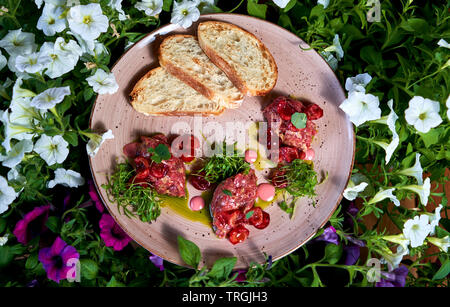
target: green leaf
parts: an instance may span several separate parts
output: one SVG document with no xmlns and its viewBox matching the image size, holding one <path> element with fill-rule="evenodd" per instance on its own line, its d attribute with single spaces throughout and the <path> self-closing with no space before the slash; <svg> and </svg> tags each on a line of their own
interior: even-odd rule
<svg viewBox="0 0 450 307">
<path fill-rule="evenodd" d="M 266 4 L 259 4 L 258 5 L 257 0 L 248 0 L 247 5 L 247 10 L 249 14 L 249 15 L 264 19 L 266 19 L 266 14 L 267 8 L 268 8 Z"/>
<path fill-rule="evenodd" d="M 97 263 L 94 261 L 90 259 L 81 259 L 80 264 L 81 264 L 81 268 L 80 272 L 81 278 L 83 278 L 89 280 L 95 279 L 97 275 L 99 269 Z"/>
<path fill-rule="evenodd" d="M 0 218 L 0 234 L 5 230 L 6 226 L 7 223 L 5 218 Z"/>
<path fill-rule="evenodd" d="M 16 244 L 18 245 L 10 246 L 8 245 L 0 246 L 0 268 L 7 266 L 14 258 L 15 255 L 20 255 L 25 251 L 25 247 L 20 244 Z"/>
<path fill-rule="evenodd" d="M 450 272 L 450 259 L 447 259 L 441 266 L 441 267 L 436 273 L 433 277 L 432 280 L 439 280 L 445 278 Z"/>
<path fill-rule="evenodd" d="M 106 285 L 106 287 L 125 287 L 125 284 L 122 283 L 116 280 L 114 276 L 112 276 L 110 280 Z"/>
<path fill-rule="evenodd" d="M 170 12 L 170 9 L 173 2 L 173 0 L 164 0 L 163 3 L 163 10 L 167 12 Z"/>
<path fill-rule="evenodd" d="M 154 148 L 148 148 L 148 152 L 151 153 L 152 153 L 151 160 L 157 163 L 161 163 L 163 160 L 167 160 L 171 158 L 170 150 L 169 150 L 168 146 L 163 144 L 160 144 Z"/>
<path fill-rule="evenodd" d="M 180 236 L 178 236 L 178 246 L 179 252 L 182 258 L 185 263 L 191 266 L 195 269 L 197 269 L 201 258 L 201 254 L 200 250 L 196 244 Z"/>
<path fill-rule="evenodd" d="M 217 279 L 225 279 L 229 276 L 233 269 L 236 263 L 237 259 L 236 257 L 225 257 L 217 260 L 214 264 L 212 268 L 207 275 L 210 277 Z"/>
<path fill-rule="evenodd" d="M 432 129 L 427 133 L 419 133 L 420 136 L 423 141 L 426 148 L 428 148 L 433 145 L 437 143 L 438 143 L 440 135 L 442 131 L 442 129 Z"/>
<path fill-rule="evenodd" d="M 36 254 L 31 254 L 27 259 L 26 264 L 25 262 L 25 267 L 27 270 L 31 270 L 35 268 L 38 264 L 38 255 Z"/>
<path fill-rule="evenodd" d="M 254 214 L 254 210 L 250 210 L 252 211 L 247 212 L 246 217 L 246 219 L 250 219 L 253 215 Z"/>
<path fill-rule="evenodd" d="M 296 112 L 292 115 L 291 119 L 291 123 L 297 128 L 300 129 L 302 129 L 306 127 L 307 117 L 305 113 L 300 113 Z"/>
<path fill-rule="evenodd" d="M 340 259 L 341 258 L 343 253 L 343 249 L 341 245 L 336 245 L 332 243 L 331 243 L 327 245 L 325 249 L 325 259 L 328 263 L 332 264 L 336 264 Z"/>
<path fill-rule="evenodd" d="M 90 87 L 86 87 L 84 91 L 83 92 L 83 97 L 86 102 L 90 100 L 93 97 L 94 93 L 93 89 Z"/>
<path fill-rule="evenodd" d="M 290 0 L 290 1 L 282 11 L 286 13 L 287 12 L 291 10 L 297 3 L 297 0 Z"/>
<path fill-rule="evenodd" d="M 55 216 L 50 216 L 52 217 L 49 217 L 46 223 L 46 226 L 53 232 L 57 234 L 59 234 L 61 229 L 61 222 L 59 218 Z"/>
<path fill-rule="evenodd" d="M 375 66 L 381 66 L 382 64 L 382 60 L 381 53 L 375 49 L 375 47 L 371 45 L 368 45 L 361 48 L 360 53 L 360 57 L 366 62 Z"/>
<path fill-rule="evenodd" d="M 69 144 L 75 147 L 78 146 L 78 136 L 77 132 L 73 131 L 66 131 L 63 137 Z"/>
</svg>

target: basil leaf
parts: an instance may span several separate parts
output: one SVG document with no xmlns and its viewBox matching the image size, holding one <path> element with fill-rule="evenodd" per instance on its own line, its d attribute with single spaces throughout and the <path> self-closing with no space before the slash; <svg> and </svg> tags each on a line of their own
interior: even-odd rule
<svg viewBox="0 0 450 307">
<path fill-rule="evenodd" d="M 171 155 L 168 146 L 167 146 L 163 144 L 160 144 L 155 148 L 155 152 L 160 156 L 162 160 L 167 160 L 171 158 Z"/>
<path fill-rule="evenodd" d="M 246 215 L 246 219 L 250 219 L 253 215 L 254 214 L 254 210 L 249 211 Z"/>
<path fill-rule="evenodd" d="M 325 249 L 325 257 L 326 261 L 330 264 L 336 264 L 340 259 L 343 253 L 343 249 L 341 245 L 336 245 L 332 243 L 331 243 L 327 245 Z"/>
<path fill-rule="evenodd" d="M 229 276 L 233 269 L 236 263 L 237 259 L 236 257 L 226 257 L 216 260 L 211 270 L 206 274 L 210 277 L 218 279 L 225 279 Z"/>
<path fill-rule="evenodd" d="M 195 269 L 197 269 L 199 263 L 201 258 L 201 254 L 200 250 L 196 244 L 180 236 L 178 236 L 178 246 L 179 252 L 182 258 L 185 263 L 191 266 Z"/>
<path fill-rule="evenodd" d="M 302 129 L 306 127 L 307 117 L 305 113 L 300 113 L 296 112 L 292 115 L 291 119 L 291 123 L 297 128 L 300 129 Z"/>
</svg>

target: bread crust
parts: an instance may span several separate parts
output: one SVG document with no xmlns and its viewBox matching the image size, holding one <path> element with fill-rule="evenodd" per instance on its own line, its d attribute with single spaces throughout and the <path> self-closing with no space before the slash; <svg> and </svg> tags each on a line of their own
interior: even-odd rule
<svg viewBox="0 0 450 307">
<path fill-rule="evenodd" d="M 222 114 L 225 110 L 224 106 L 217 112 L 190 112 L 186 111 L 180 112 L 182 111 L 166 112 L 153 112 L 149 114 L 142 112 L 137 109 L 135 105 L 136 101 L 140 94 L 144 90 L 143 86 L 143 82 L 161 69 L 161 67 L 157 67 L 147 72 L 144 76 L 140 78 L 133 88 L 130 94 L 130 103 L 133 108 L 138 112 L 144 114 L 148 116 L 154 115 L 165 116 L 185 116 L 200 115 L 205 116 L 214 115 L 218 115 Z"/>
<path fill-rule="evenodd" d="M 228 23 L 216 21 L 205 21 L 198 24 L 198 37 L 199 45 L 215 65 L 222 69 L 235 86 L 244 94 L 254 96 L 263 96 L 268 94 L 276 85 L 278 77 L 278 68 L 272 55 L 264 44 L 253 34 L 235 25 Z M 271 87 L 264 90 L 254 90 L 247 87 L 244 80 L 241 79 L 234 68 L 226 61 L 214 50 L 208 46 L 206 42 L 202 39 L 200 27 L 208 25 L 234 29 L 239 32 L 242 32 L 246 35 L 250 36 L 256 40 L 262 53 L 267 56 L 271 67 L 274 73 L 272 77 L 273 81 Z"/>
</svg>

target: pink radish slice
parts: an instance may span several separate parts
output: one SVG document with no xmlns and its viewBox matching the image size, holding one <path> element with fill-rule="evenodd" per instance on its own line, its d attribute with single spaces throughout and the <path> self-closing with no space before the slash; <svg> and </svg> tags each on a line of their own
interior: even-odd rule
<svg viewBox="0 0 450 307">
<path fill-rule="evenodd" d="M 257 159 L 258 155 L 257 157 L 257 152 L 253 150 L 247 150 L 245 153 L 245 161 L 249 163 L 254 163 Z"/>
<path fill-rule="evenodd" d="M 204 199 L 200 196 L 194 196 L 190 201 L 189 205 L 190 209 L 194 211 L 198 211 L 204 208 L 205 204 L 205 203 Z"/>
<path fill-rule="evenodd" d="M 308 160 L 313 160 L 315 156 L 315 153 L 313 149 L 312 148 L 308 148 L 310 149 L 307 149 L 305 153 L 305 158 L 303 159 Z"/>
<path fill-rule="evenodd" d="M 261 200 L 266 201 L 270 201 L 274 199 L 275 193 L 275 187 L 271 184 L 267 183 L 263 183 L 259 185 L 258 186 L 257 191 L 257 195 Z"/>
</svg>

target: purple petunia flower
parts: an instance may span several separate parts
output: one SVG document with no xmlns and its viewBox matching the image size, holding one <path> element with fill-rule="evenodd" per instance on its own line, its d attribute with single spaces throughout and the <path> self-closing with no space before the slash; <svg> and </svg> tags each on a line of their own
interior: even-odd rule
<svg viewBox="0 0 450 307">
<path fill-rule="evenodd" d="M 245 282 L 246 280 L 246 278 L 247 270 L 240 269 L 236 271 L 235 270 L 232 275 L 236 273 L 238 273 L 238 274 L 235 280 L 237 282 Z"/>
<path fill-rule="evenodd" d="M 100 236 L 108 247 L 113 247 L 114 251 L 119 251 L 123 249 L 132 240 L 120 227 L 109 214 L 103 214 L 99 222 L 99 226 L 101 230 Z"/>
<path fill-rule="evenodd" d="M 360 256 L 360 247 L 356 245 L 348 245 L 344 246 L 344 251 L 346 255 L 345 258 L 344 264 L 347 265 L 353 265 L 356 263 Z"/>
<path fill-rule="evenodd" d="M 337 245 L 339 245 L 339 238 L 336 232 L 336 229 L 332 226 L 328 226 L 330 227 L 325 228 L 323 234 L 316 238 L 316 241 L 322 241 L 330 243 Z"/>
<path fill-rule="evenodd" d="M 39 235 L 47 229 L 46 224 L 48 217 L 49 213 L 50 205 L 43 206 L 37 207 L 25 215 L 24 218 L 17 223 L 13 232 L 19 242 L 25 245 L 31 240 L 35 237 Z"/>
<path fill-rule="evenodd" d="M 152 254 L 149 258 L 150 260 L 156 267 L 160 269 L 160 271 L 164 271 L 163 258 L 160 257 L 156 255 Z"/>
<path fill-rule="evenodd" d="M 58 236 L 51 247 L 43 248 L 39 252 L 38 257 L 44 268 L 47 273 L 47 277 L 52 280 L 58 283 L 61 280 L 69 278 L 74 279 L 76 278 L 76 270 L 75 268 L 79 258 L 79 254 L 74 247 L 69 245 Z"/>
<path fill-rule="evenodd" d="M 402 265 L 390 272 L 381 272 L 382 278 L 382 279 L 374 285 L 377 287 L 404 287 L 406 282 L 406 278 L 408 274 L 409 271 L 407 267 Z"/>
<path fill-rule="evenodd" d="M 104 211 L 104 207 L 98 195 L 94 184 L 92 180 L 90 180 L 89 183 L 89 194 L 97 209 L 100 213 L 103 213 Z"/>
</svg>

